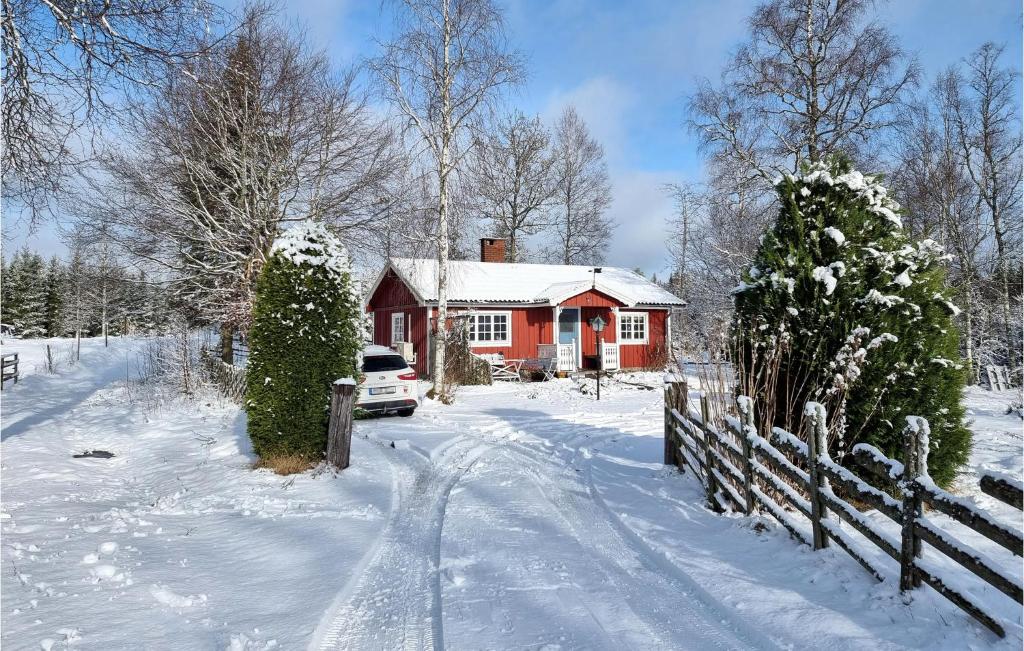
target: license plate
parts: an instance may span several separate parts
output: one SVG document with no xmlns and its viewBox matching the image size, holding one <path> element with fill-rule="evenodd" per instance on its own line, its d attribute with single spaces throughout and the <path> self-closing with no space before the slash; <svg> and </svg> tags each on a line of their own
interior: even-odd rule
<svg viewBox="0 0 1024 651">
<path fill-rule="evenodd" d="M 379 387 L 377 388 L 369 388 L 369 394 L 372 395 L 393 394 L 397 392 L 395 387 Z"/>
</svg>

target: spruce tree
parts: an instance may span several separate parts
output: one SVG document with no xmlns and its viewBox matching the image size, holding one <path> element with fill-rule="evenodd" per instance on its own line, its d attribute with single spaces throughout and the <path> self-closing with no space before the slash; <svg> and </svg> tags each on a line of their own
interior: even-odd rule
<svg viewBox="0 0 1024 651">
<path fill-rule="evenodd" d="M 10 267 L 7 262 L 6 256 L 0 251 L 0 323 L 7 325 L 11 325 L 11 316 L 10 312 L 11 298 Z"/>
<path fill-rule="evenodd" d="M 274 242 L 269 259 L 258 277 L 252 324 L 249 335 L 250 354 L 248 359 L 246 403 L 248 416 L 248 431 L 255 451 L 262 457 L 297 455 L 310 461 L 321 460 L 326 449 L 328 413 L 332 383 L 339 378 L 356 376 L 359 370 L 361 313 L 359 300 L 354 290 L 348 255 L 340 241 L 319 224 L 304 223 L 285 232 Z"/>
<path fill-rule="evenodd" d="M 66 281 L 64 268 L 58 256 L 53 256 L 47 269 L 45 280 L 45 302 L 44 325 L 47 337 L 60 337 L 63 331 L 64 313 L 64 286 Z"/>
<path fill-rule="evenodd" d="M 9 276 L 8 297 L 5 297 L 10 323 L 19 337 L 28 338 L 41 337 L 46 335 L 45 318 L 45 277 L 44 265 L 41 255 L 22 248 L 15 256 L 8 270 Z"/>
<path fill-rule="evenodd" d="M 959 311 L 948 298 L 942 262 L 947 259 L 940 246 L 930 239 L 912 243 L 903 229 L 898 206 L 875 179 L 857 172 L 842 158 L 805 166 L 799 175 L 783 177 L 776 186 L 781 206 L 777 222 L 763 236 L 756 255 L 735 293 L 736 307 L 733 329 L 744 392 L 753 393 L 774 425 L 796 431 L 806 400 L 823 403 L 829 411 L 830 450 L 841 458 L 858 442 L 870 442 L 891 457 L 902 458 L 902 432 L 908 415 L 924 416 L 931 425 L 929 471 L 938 484 L 947 485 L 967 458 L 971 441 L 961 401 L 965 373 L 958 359 L 958 332 L 951 319 Z"/>
</svg>

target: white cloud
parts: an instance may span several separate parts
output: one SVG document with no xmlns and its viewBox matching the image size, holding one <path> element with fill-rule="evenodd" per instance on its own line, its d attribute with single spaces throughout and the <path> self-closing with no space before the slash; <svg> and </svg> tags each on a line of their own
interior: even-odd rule
<svg viewBox="0 0 1024 651">
<path fill-rule="evenodd" d="M 612 173 L 613 201 L 608 213 L 616 225 L 606 262 L 611 265 L 629 268 L 639 267 L 649 275 L 654 271 L 660 278 L 668 273 L 668 258 L 665 243 L 668 234 L 667 225 L 672 215 L 674 205 L 663 189 L 665 184 L 679 181 L 681 177 L 679 173 L 671 171 L 655 171 L 622 170 Z"/>
<path fill-rule="evenodd" d="M 623 157 L 627 145 L 626 118 L 631 108 L 635 105 L 636 97 L 634 92 L 619 82 L 609 77 L 599 76 L 587 80 L 575 87 L 567 90 L 556 90 L 550 95 L 541 112 L 541 117 L 548 124 L 552 126 L 565 107 L 573 106 L 585 122 L 592 135 L 605 149 L 606 156 L 611 164 L 617 162 Z"/>
</svg>

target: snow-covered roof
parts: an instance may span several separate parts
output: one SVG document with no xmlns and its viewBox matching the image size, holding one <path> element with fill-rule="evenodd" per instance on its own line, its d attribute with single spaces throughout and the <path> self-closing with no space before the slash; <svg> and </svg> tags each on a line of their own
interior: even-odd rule
<svg viewBox="0 0 1024 651">
<path fill-rule="evenodd" d="M 546 304 L 555 305 L 571 297 L 593 288 L 629 306 L 644 305 L 668 306 L 686 304 L 682 300 L 651 281 L 628 269 L 603 266 L 600 273 L 594 274 L 594 266 L 480 262 L 474 261 L 450 261 L 448 280 L 448 300 L 453 302 Z M 437 260 L 431 259 L 394 258 L 389 265 L 422 302 L 437 301 Z"/>
</svg>

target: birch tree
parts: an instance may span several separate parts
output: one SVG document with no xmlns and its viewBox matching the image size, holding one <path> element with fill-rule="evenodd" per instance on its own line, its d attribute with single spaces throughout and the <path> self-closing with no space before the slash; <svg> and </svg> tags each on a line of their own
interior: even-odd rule
<svg viewBox="0 0 1024 651">
<path fill-rule="evenodd" d="M 437 197 L 434 236 L 437 264 L 437 325 L 431 355 L 433 394 L 442 399 L 450 398 L 445 383 L 445 344 L 447 328 L 448 264 L 450 258 L 451 198 L 452 186 L 464 164 L 475 134 L 480 133 L 482 120 L 494 106 L 502 88 L 518 82 L 524 76 L 519 56 L 507 50 L 502 16 L 490 0 L 402 0 L 397 3 L 397 33 L 393 40 L 383 46 L 383 53 L 369 64 L 381 83 L 383 94 L 403 121 L 404 131 L 417 153 L 428 161 Z"/>
<path fill-rule="evenodd" d="M 1011 305 L 1020 295 L 1021 231 L 1022 146 L 1019 105 L 1016 101 L 1018 72 L 1002 66 L 1000 59 L 1004 48 L 987 42 L 967 58 L 967 75 L 963 84 L 957 84 L 958 93 L 952 109 L 956 114 L 959 141 L 966 163 L 966 168 L 990 218 L 995 246 L 994 276 L 998 287 L 999 305 L 1002 318 L 1006 362 L 1012 366 L 1020 364 L 1020 314 L 1014 314 Z"/>
<path fill-rule="evenodd" d="M 567 107 L 555 124 L 554 165 L 555 188 L 553 199 L 555 210 L 553 221 L 556 242 L 548 251 L 548 259 L 563 264 L 593 264 L 599 262 L 606 252 L 611 238 L 614 222 L 604 214 L 612 202 L 611 187 L 603 147 L 590 134 L 585 124 L 573 107 Z"/>
<path fill-rule="evenodd" d="M 871 145 L 895 125 L 896 109 L 904 93 L 918 81 L 918 67 L 901 49 L 896 38 L 884 27 L 870 21 L 871 0 L 771 0 L 757 6 L 748 20 L 750 37 L 738 49 L 717 87 L 704 79 L 690 102 L 690 125 L 713 158 L 727 158 L 743 164 L 749 176 L 759 176 L 768 184 L 782 171 L 797 171 L 800 160 L 819 161 L 825 154 L 842 152 L 854 159 L 869 163 L 873 153 Z"/>
<path fill-rule="evenodd" d="M 530 119 L 518 114 L 502 121 L 492 133 L 486 134 L 475 143 L 471 164 L 472 185 L 478 196 L 481 214 L 494 230 L 494 234 L 507 239 L 506 258 L 507 262 L 518 262 L 523 258 L 524 239 L 540 232 L 547 224 L 546 212 L 556 188 L 552 173 L 554 160 L 550 151 L 550 135 L 537 117 Z"/>
</svg>

